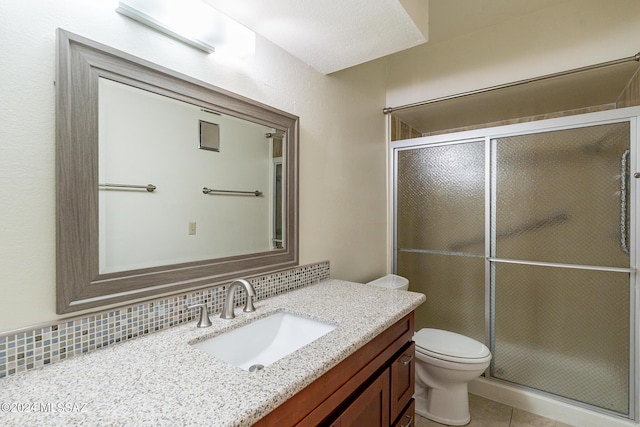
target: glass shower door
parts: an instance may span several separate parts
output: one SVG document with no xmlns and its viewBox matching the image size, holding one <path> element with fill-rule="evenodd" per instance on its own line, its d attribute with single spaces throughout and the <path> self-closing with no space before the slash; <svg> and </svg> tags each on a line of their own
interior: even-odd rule
<svg viewBox="0 0 640 427">
<path fill-rule="evenodd" d="M 625 122 L 493 139 L 491 143 L 492 192 L 491 199 L 491 346 L 493 356 L 490 376 L 624 414 L 629 414 L 631 275 L 629 251 L 629 172 L 630 124 Z"/>
<path fill-rule="evenodd" d="M 485 336 L 485 141 L 419 147 L 398 151 L 396 161 L 397 180 L 396 201 L 396 272 L 409 279 L 411 290 L 425 294 L 428 300 L 416 310 L 416 329 L 427 327 L 444 329 L 467 335 L 484 342 Z"/>
</svg>

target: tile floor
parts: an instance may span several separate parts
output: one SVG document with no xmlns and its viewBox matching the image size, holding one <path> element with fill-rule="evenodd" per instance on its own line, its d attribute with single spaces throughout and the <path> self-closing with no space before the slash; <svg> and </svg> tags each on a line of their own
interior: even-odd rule
<svg viewBox="0 0 640 427">
<path fill-rule="evenodd" d="M 471 427 L 570 427 L 570 425 L 551 420 L 531 413 L 502 404 L 475 395 L 469 394 L 469 403 L 471 415 L 471 422 L 466 426 Z M 415 427 L 441 427 L 442 425 L 416 415 L 416 420 Z"/>
</svg>

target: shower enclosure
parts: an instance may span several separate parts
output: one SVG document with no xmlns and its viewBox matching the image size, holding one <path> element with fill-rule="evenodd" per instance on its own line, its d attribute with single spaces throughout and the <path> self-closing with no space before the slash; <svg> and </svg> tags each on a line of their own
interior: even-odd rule
<svg viewBox="0 0 640 427">
<path fill-rule="evenodd" d="M 635 238 L 636 184 L 630 176 L 636 165 L 637 108 L 407 140 L 392 143 L 394 222 L 394 271 L 410 280 L 410 290 L 424 293 L 428 301 L 416 310 L 416 328 L 431 327 L 458 332 L 488 344 L 494 357 L 485 377 L 537 391 L 599 411 L 632 419 L 636 417 L 636 313 Z"/>
</svg>

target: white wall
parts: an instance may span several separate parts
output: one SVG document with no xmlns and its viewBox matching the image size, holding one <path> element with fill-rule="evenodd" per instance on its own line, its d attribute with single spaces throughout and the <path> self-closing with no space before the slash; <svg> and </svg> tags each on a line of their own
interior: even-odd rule
<svg viewBox="0 0 640 427">
<path fill-rule="evenodd" d="M 635 55 L 640 49 L 640 2 L 636 0 L 574 0 L 560 2 L 551 7 L 459 37 L 435 43 L 428 43 L 390 56 L 389 69 L 389 84 L 386 105 L 392 107 L 493 86 Z"/>
<path fill-rule="evenodd" d="M 116 13 L 114 0 L 5 0 L 0 3 L 0 115 L 2 122 L 0 129 L 0 333 L 59 318 L 55 313 L 55 115 L 54 111 L 55 29 L 59 27 L 207 82 L 300 116 L 300 264 L 330 260 L 333 277 L 364 282 L 384 273 L 386 262 L 386 219 L 384 118 L 380 112 L 384 104 L 385 62 L 376 62 L 330 76 L 323 76 L 267 41 L 258 37 L 255 57 L 241 62 L 229 62 L 212 55 L 207 55 L 141 26 Z"/>
</svg>

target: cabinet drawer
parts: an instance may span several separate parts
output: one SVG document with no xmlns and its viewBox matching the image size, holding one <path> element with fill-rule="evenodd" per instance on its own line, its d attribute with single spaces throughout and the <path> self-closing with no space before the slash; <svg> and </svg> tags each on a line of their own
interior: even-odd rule
<svg viewBox="0 0 640 427">
<path fill-rule="evenodd" d="M 412 397 L 409 404 L 406 408 L 401 414 L 396 423 L 391 426 L 394 427 L 415 427 L 415 401 Z"/>
<path fill-rule="evenodd" d="M 415 382 L 415 343 L 411 342 L 400 352 L 397 355 L 391 364 L 391 379 L 390 388 L 391 410 L 391 421 L 396 420 L 400 413 L 404 410 L 414 394 Z"/>
</svg>

